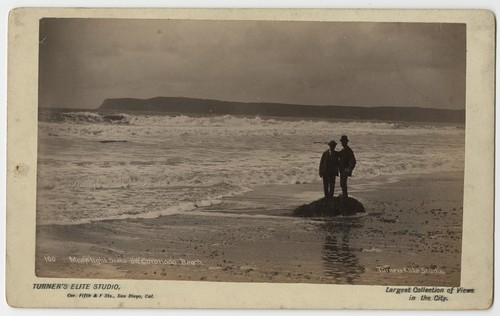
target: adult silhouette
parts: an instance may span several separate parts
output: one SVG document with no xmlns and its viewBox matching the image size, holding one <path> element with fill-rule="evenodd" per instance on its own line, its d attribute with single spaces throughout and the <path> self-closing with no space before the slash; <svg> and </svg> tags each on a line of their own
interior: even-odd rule
<svg viewBox="0 0 500 316">
<path fill-rule="evenodd" d="M 348 192 L 347 179 L 352 176 L 352 172 L 356 164 L 356 160 L 354 154 L 352 150 L 348 145 L 349 140 L 346 135 L 342 135 L 340 141 L 343 147 L 343 148 L 339 153 L 339 165 L 340 179 L 340 183 L 342 190 L 342 194 L 345 201 L 348 197 Z"/>
<path fill-rule="evenodd" d="M 339 152 L 335 151 L 337 143 L 333 140 L 328 143 L 330 149 L 324 152 L 321 158 L 319 169 L 319 175 L 323 180 L 324 194 L 326 198 L 332 198 L 334 194 L 335 180 L 339 173 L 338 172 Z"/>
</svg>

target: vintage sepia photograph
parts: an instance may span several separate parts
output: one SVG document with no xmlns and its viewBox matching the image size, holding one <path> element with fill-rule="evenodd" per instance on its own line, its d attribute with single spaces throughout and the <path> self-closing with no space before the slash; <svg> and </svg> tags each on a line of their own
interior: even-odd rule
<svg viewBox="0 0 500 316">
<path fill-rule="evenodd" d="M 189 9 L 17 8 L 9 13 L 7 88 L 6 301 L 11 307 L 122 308 L 354 309 L 489 309 L 493 303 L 495 17 L 485 10 Z"/>
<path fill-rule="evenodd" d="M 464 186 L 466 95 L 466 23 L 217 20 L 86 18 L 43 18 L 39 20 L 38 118 L 37 135 L 35 276 L 47 278 L 168 280 L 220 282 L 289 283 L 446 287 L 461 286 Z"/>
</svg>

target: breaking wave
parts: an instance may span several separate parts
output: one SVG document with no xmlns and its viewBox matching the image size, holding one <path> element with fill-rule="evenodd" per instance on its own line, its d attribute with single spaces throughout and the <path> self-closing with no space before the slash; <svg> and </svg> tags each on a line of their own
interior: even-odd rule
<svg viewBox="0 0 500 316">
<path fill-rule="evenodd" d="M 437 130 L 441 133 L 448 134 L 464 128 L 461 126 L 403 123 L 393 122 L 371 122 L 367 121 L 359 122 L 306 120 L 308 119 L 294 120 L 254 117 L 238 117 L 227 115 L 221 116 L 195 117 L 183 115 L 176 116 L 147 114 L 141 115 L 121 114 L 105 114 L 93 112 L 72 112 L 64 113 L 40 112 L 40 131 L 56 136 L 95 135 L 102 134 L 108 136 L 126 136 L 130 138 L 153 137 L 162 137 L 166 134 L 187 136 L 192 135 L 226 135 L 243 136 L 256 135 L 260 136 L 295 135 L 313 135 L 321 131 L 337 134 L 341 131 L 345 133 L 357 133 L 383 135 L 397 133 L 403 135 L 425 134 L 432 133 Z M 86 125 L 82 129 L 81 124 Z"/>
<path fill-rule="evenodd" d="M 120 124 L 129 124 L 129 116 L 125 114 L 101 114 L 94 112 L 54 112 L 40 111 L 39 114 L 39 121 L 44 122 L 62 122 L 77 123 L 81 124 L 86 123 L 97 123 Z"/>
</svg>

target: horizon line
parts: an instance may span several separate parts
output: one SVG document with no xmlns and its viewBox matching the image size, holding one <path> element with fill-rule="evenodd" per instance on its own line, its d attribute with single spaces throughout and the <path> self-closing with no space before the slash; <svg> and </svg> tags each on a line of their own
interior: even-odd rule
<svg viewBox="0 0 500 316">
<path fill-rule="evenodd" d="M 312 104 L 288 103 L 279 102 L 255 101 L 234 101 L 217 99 L 207 98 L 188 97 L 182 96 L 155 96 L 157 97 L 143 98 L 129 97 L 125 97 L 105 98 L 99 106 L 86 108 L 76 107 L 72 108 L 72 107 L 44 106 L 39 106 L 39 108 L 70 109 L 77 109 L 98 110 L 103 104 L 107 100 L 117 100 L 121 99 L 138 100 L 149 100 L 161 98 L 169 98 L 188 99 L 197 100 L 212 101 L 232 103 L 253 104 L 265 104 L 288 105 L 298 106 L 321 107 L 345 107 L 370 109 L 375 108 L 389 108 L 422 109 L 438 110 L 457 111 L 465 111 L 465 108 L 461 109 L 442 108 L 434 107 L 410 106 L 398 106 L 382 105 L 368 106 L 346 105 L 324 104 L 326 105 Z"/>
</svg>

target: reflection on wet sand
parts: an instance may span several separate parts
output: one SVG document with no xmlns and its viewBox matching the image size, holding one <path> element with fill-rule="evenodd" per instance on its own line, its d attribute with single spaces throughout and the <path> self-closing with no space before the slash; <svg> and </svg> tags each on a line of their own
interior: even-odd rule
<svg viewBox="0 0 500 316">
<path fill-rule="evenodd" d="M 365 268 L 359 264 L 359 260 L 353 248 L 350 247 L 349 239 L 352 226 L 361 226 L 360 224 L 352 221 L 348 222 L 328 222 L 321 226 L 325 232 L 325 240 L 322 251 L 322 255 L 326 278 L 332 280 L 336 283 L 349 284 L 354 284 L 359 277 L 365 270 Z"/>
</svg>

